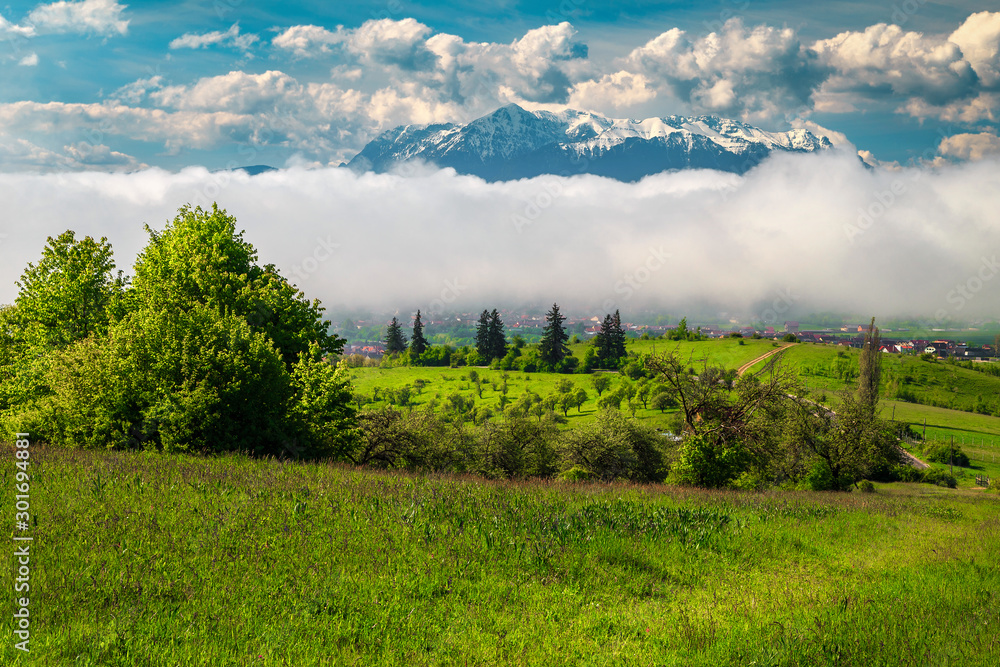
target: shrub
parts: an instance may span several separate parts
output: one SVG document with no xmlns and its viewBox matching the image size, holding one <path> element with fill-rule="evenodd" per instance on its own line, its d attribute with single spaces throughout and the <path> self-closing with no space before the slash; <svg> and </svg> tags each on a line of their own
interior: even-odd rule
<svg viewBox="0 0 1000 667">
<path fill-rule="evenodd" d="M 950 488 L 957 488 L 957 479 L 945 470 L 932 468 L 923 471 L 923 482 L 940 486 L 944 486 Z"/>
<path fill-rule="evenodd" d="M 591 480 L 594 476 L 592 472 L 580 466 L 574 466 L 559 475 L 559 479 L 569 482 L 578 482 Z"/>
<path fill-rule="evenodd" d="M 662 450 L 663 438 L 653 430 L 627 418 L 615 411 L 603 411 L 594 424 L 564 433 L 560 448 L 565 464 L 585 469 L 601 480 L 625 479 L 641 482 L 660 482 L 665 478 L 666 472 Z"/>
<path fill-rule="evenodd" d="M 917 468 L 907 465 L 900 464 L 894 466 L 891 470 L 892 478 L 893 480 L 905 482 L 922 482 L 924 477 L 923 472 Z"/>
<path fill-rule="evenodd" d="M 826 461 L 822 460 L 818 460 L 811 466 L 803 481 L 807 489 L 815 491 L 823 491 L 838 490 L 834 477 L 830 468 Z"/>
<path fill-rule="evenodd" d="M 683 441 L 678 451 L 678 457 L 671 471 L 672 480 L 683 485 L 711 488 L 719 488 L 727 486 L 745 470 L 749 463 L 748 452 L 738 443 L 715 443 L 700 435 L 690 435 Z"/>
<path fill-rule="evenodd" d="M 971 462 L 960 446 L 953 447 L 942 443 L 936 443 L 927 446 L 924 450 L 925 459 L 929 461 L 946 465 L 950 463 L 956 466 L 963 467 L 969 467 Z"/>
<path fill-rule="evenodd" d="M 864 480 L 859 483 L 859 488 L 862 493 L 875 493 L 876 491 L 874 484 L 868 480 Z"/>
</svg>

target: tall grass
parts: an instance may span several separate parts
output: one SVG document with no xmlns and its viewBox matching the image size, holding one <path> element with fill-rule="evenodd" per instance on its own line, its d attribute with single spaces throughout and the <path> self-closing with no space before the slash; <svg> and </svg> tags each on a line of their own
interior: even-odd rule
<svg viewBox="0 0 1000 667">
<path fill-rule="evenodd" d="M 901 484 L 880 486 L 878 494 L 738 493 L 647 486 L 485 481 L 467 477 L 410 475 L 230 456 L 207 459 L 133 453 L 70 451 L 32 448 L 32 504 L 37 514 L 32 581 L 32 653 L 24 656 L 9 640 L 0 647 L 2 664 L 75 665 L 610 664 L 998 664 L 1000 660 L 999 500 L 995 494 Z M 3 489 L 13 499 L 13 450 L 3 447 Z M 8 573 L 12 570 L 12 546 L 2 551 Z"/>
</svg>

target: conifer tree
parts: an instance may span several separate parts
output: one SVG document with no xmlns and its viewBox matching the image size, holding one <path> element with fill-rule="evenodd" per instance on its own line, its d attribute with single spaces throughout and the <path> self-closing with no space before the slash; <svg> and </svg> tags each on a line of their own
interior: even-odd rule
<svg viewBox="0 0 1000 667">
<path fill-rule="evenodd" d="M 620 314 L 619 310 L 616 310 L 612 322 L 613 328 L 609 348 L 612 357 L 616 363 L 621 359 L 627 356 L 625 344 L 626 340 L 626 335 L 621 323 Z"/>
<path fill-rule="evenodd" d="M 423 327 L 420 310 L 418 309 L 413 325 L 410 347 L 412 355 L 421 355 L 429 346 L 423 335 Z"/>
<path fill-rule="evenodd" d="M 476 327 L 476 331 L 475 342 L 476 350 L 480 357 L 488 360 L 490 357 L 490 340 L 489 336 L 490 320 L 490 315 L 488 311 L 484 309 L 481 314 Z"/>
<path fill-rule="evenodd" d="M 613 326 L 612 316 L 607 314 L 602 323 L 598 332 L 594 337 L 593 342 L 598 361 L 598 367 L 603 368 L 607 368 L 608 361 L 611 355 L 610 347 L 611 343 L 611 333 Z"/>
<path fill-rule="evenodd" d="M 620 314 L 617 309 L 614 315 L 607 314 L 601 326 L 600 332 L 595 335 L 594 343 L 600 367 L 612 369 L 617 368 L 621 359 L 627 356 L 625 345 L 626 336 L 621 324 Z"/>
<path fill-rule="evenodd" d="M 558 305 L 554 303 L 552 308 L 546 315 L 547 324 L 543 332 L 543 337 L 539 344 L 539 359 L 545 363 L 555 366 L 571 353 L 566 343 L 569 337 L 562 325 L 566 318 L 560 314 Z"/>
<path fill-rule="evenodd" d="M 502 359 L 506 354 L 507 343 L 506 342 L 503 322 L 497 309 L 493 309 L 489 317 L 487 334 L 488 346 L 489 351 L 488 356 L 490 360 L 495 359 Z"/>
<path fill-rule="evenodd" d="M 386 343 L 386 352 L 390 354 L 396 353 L 400 353 L 406 350 L 407 346 L 407 342 L 405 337 L 402 332 L 402 328 L 397 317 L 393 317 L 391 322 L 387 328 L 385 343 Z"/>
</svg>

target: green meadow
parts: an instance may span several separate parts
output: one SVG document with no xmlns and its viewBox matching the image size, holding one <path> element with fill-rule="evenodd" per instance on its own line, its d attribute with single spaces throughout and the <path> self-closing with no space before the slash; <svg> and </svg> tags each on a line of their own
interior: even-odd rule
<svg viewBox="0 0 1000 667">
<path fill-rule="evenodd" d="M 931 362 L 908 356 L 884 355 L 882 417 L 910 425 L 916 434 L 925 434 L 928 441 L 950 443 L 952 438 L 973 460 L 974 468 L 958 478 L 961 484 L 972 485 L 976 474 L 1000 477 L 1000 417 L 944 407 L 948 405 L 972 408 L 977 401 L 1000 405 L 1000 378 L 938 361 Z M 544 397 L 555 392 L 557 383 L 566 379 L 588 392 L 588 400 L 579 408 L 569 409 L 564 428 L 591 422 L 600 411 L 591 375 L 508 372 L 486 368 L 397 367 L 393 368 L 358 368 L 352 370 L 355 391 L 370 397 L 378 387 L 384 398 L 372 405 L 385 406 L 384 391 L 423 382 L 425 386 L 412 396 L 412 409 L 443 406 L 449 395 L 457 393 L 498 413 L 504 380 L 512 403 L 528 390 Z M 783 362 L 795 371 L 812 396 L 835 408 L 841 391 L 855 388 L 859 350 L 812 344 L 798 344 L 781 351 Z M 779 344 L 768 340 L 726 338 L 703 341 L 630 340 L 627 347 L 630 354 L 652 354 L 675 350 L 696 371 L 706 363 L 735 369 L 777 348 Z M 635 418 L 657 428 L 670 430 L 673 410 L 659 411 L 649 403 L 637 406 Z M 626 381 L 619 373 L 607 373 L 611 378 L 610 391 Z M 894 399 L 901 387 L 920 403 Z M 482 396 L 470 380 L 470 369 L 481 378 Z M 584 356 L 586 344 L 570 346 L 576 357 Z M 917 456 L 921 456 L 920 446 L 908 448 Z M 761 369 L 763 362 L 751 367 L 751 372 Z"/>
<path fill-rule="evenodd" d="M 996 493 L 913 484 L 876 485 L 876 493 L 740 492 L 618 484 L 489 481 L 451 476 L 421 476 L 226 455 L 211 458 L 128 452 L 68 450 L 31 446 L 32 553 L 30 654 L 14 650 L 11 635 L 0 647 L 0 664 L 41 665 L 516 665 L 996 665 L 1000 660 L 1000 497 Z M 13 498 L 13 447 L 2 447 L 4 497 Z M 0 559 L 11 572 L 13 546 L 7 545 Z"/>
</svg>

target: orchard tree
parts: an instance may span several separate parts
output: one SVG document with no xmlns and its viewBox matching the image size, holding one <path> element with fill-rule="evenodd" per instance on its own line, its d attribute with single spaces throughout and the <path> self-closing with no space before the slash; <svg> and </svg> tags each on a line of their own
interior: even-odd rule
<svg viewBox="0 0 1000 667">
<path fill-rule="evenodd" d="M 539 359 L 544 363 L 554 366 L 567 357 L 570 353 L 567 343 L 569 337 L 562 325 L 566 318 L 561 315 L 557 304 L 553 304 L 552 308 L 546 315 L 547 324 L 543 331 L 543 335 L 538 348 Z"/>
<path fill-rule="evenodd" d="M 591 376 L 591 381 L 599 396 L 611 385 L 611 378 L 609 375 L 602 373 L 598 373 Z"/>
</svg>

